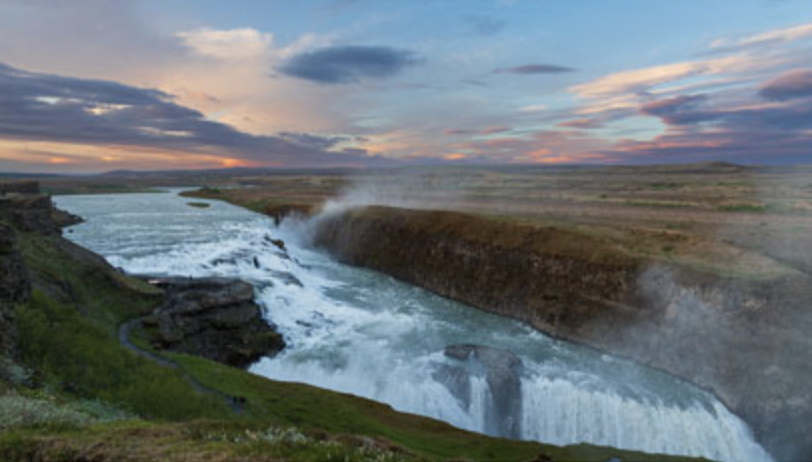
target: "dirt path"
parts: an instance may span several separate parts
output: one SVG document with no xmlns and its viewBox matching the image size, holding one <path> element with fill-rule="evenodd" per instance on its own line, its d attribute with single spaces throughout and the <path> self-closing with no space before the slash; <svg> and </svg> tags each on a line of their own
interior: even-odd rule
<svg viewBox="0 0 812 462">
<path fill-rule="evenodd" d="M 134 344 L 130 339 L 131 331 L 139 325 L 143 318 L 138 318 L 125 322 L 119 326 L 118 336 L 120 344 L 129 350 L 142 357 L 158 364 L 162 366 L 174 369 L 180 372 L 184 379 L 197 391 L 201 393 L 211 395 L 223 400 L 236 415 L 242 414 L 245 402 L 244 398 L 234 397 L 226 394 L 220 391 L 206 386 L 193 377 L 179 364 L 155 353 L 141 348 Z"/>
</svg>

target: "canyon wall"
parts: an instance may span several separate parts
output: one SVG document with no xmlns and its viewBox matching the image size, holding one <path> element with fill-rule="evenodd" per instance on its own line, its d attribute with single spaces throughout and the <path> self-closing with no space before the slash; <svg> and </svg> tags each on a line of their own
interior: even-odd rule
<svg viewBox="0 0 812 462">
<path fill-rule="evenodd" d="M 603 350 L 667 371 L 711 391 L 752 426 L 757 437 L 778 460 L 812 461 L 812 342 L 807 334 L 812 330 L 812 280 L 802 275 L 765 281 L 737 279 L 634 258 L 614 248 L 609 241 L 567 230 L 524 226 L 450 212 L 420 211 L 380 207 L 366 207 L 315 218 L 314 244 L 327 249 L 343 262 L 382 271 L 407 282 L 494 313 L 524 321 L 546 334 Z"/>
</svg>

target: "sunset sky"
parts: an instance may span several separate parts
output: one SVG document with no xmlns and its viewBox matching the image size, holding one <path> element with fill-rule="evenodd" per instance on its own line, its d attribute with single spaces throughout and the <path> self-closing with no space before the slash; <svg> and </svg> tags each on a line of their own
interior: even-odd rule
<svg viewBox="0 0 812 462">
<path fill-rule="evenodd" d="M 0 171 L 35 172 L 98 172 L 121 169 L 368 166 L 483 163 L 513 164 L 534 163 L 564 164 L 669 163 L 720 160 L 744 163 L 787 164 L 812 163 L 812 1 L 808 0 L 296 0 L 0 0 Z"/>
</svg>

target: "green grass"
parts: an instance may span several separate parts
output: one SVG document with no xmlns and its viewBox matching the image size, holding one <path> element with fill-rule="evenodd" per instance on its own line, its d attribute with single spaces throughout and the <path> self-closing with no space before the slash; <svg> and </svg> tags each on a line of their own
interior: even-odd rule
<svg viewBox="0 0 812 462">
<path fill-rule="evenodd" d="M 20 249 L 36 285 L 51 298 L 74 304 L 84 317 L 114 335 L 120 322 L 151 312 L 160 300 L 160 291 L 142 281 L 124 276 L 105 264 L 101 258 L 58 238 L 42 236 L 34 233 L 20 234 L 19 242 Z"/>
<path fill-rule="evenodd" d="M 98 423 L 102 423 L 133 419 L 133 415 L 97 400 L 63 399 L 58 395 L 40 391 L 21 390 L 22 392 L 16 391 L 0 395 L 0 431 L 23 428 L 76 428 Z"/>
<path fill-rule="evenodd" d="M 307 433 L 294 428 L 247 428 L 236 425 L 225 426 L 214 422 L 195 422 L 182 425 L 159 424 L 141 421 L 128 422 L 102 425 L 70 431 L 50 432 L 17 431 L 0 434 L 0 460 L 109 461 L 209 462 L 213 461 L 302 462 L 403 462 L 424 460 L 381 441 L 350 436 Z"/>
<path fill-rule="evenodd" d="M 539 452 L 539 445 L 532 443 L 520 443 L 483 437 L 476 434 L 465 432 L 438 421 L 407 414 L 396 413 L 387 405 L 302 384 L 275 382 L 199 358 L 181 355 L 172 355 L 173 359 L 183 364 L 192 375 L 206 385 L 222 390 L 230 394 L 247 398 L 250 415 L 254 418 L 269 418 L 275 425 L 294 426 L 309 430 L 321 430 L 333 433 L 347 433 L 383 437 L 418 452 L 427 457 L 464 457 L 479 460 L 496 460 L 497 456 L 503 461 L 530 459 Z"/>
<path fill-rule="evenodd" d="M 221 400 L 196 392 L 177 371 L 160 366 L 125 349 L 106 330 L 82 316 L 75 306 L 65 305 L 48 298 L 43 292 L 35 291 L 30 301 L 16 311 L 19 336 L 19 344 L 24 362 L 29 367 L 38 371 L 43 381 L 69 391 L 77 396 L 101 400 L 143 417 L 164 420 L 180 420 L 198 418 L 226 418 L 231 416 L 231 411 Z"/>
<path fill-rule="evenodd" d="M 203 209 L 210 208 L 211 204 L 203 202 L 190 202 L 186 204 L 191 207 Z"/>
</svg>

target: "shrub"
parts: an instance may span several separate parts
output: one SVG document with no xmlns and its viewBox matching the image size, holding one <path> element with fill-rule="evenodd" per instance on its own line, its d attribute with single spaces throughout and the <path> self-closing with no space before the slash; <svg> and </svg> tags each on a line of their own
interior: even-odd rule
<svg viewBox="0 0 812 462">
<path fill-rule="evenodd" d="M 4 381 L 15 386 L 31 386 L 32 384 L 33 373 L 28 369 L 17 364 L 7 357 L 0 357 L 0 380 Z"/>
<path fill-rule="evenodd" d="M 132 415 L 122 411 L 102 402 L 83 400 L 61 403 L 51 396 L 33 397 L 12 393 L 0 397 L 0 429 L 7 430 L 15 428 L 60 427 L 80 427 L 97 423 L 103 423 L 133 419 Z"/>
<path fill-rule="evenodd" d="M 204 433 L 198 437 L 207 441 L 217 441 L 248 446 L 255 452 L 282 457 L 286 460 L 297 461 L 354 462 L 403 462 L 417 460 L 414 456 L 396 447 L 380 447 L 373 438 L 346 436 L 335 438 L 329 438 L 324 434 L 314 437 L 296 428 L 291 427 L 287 428 L 272 427 L 265 430 L 246 430 L 234 433 Z"/>
</svg>

